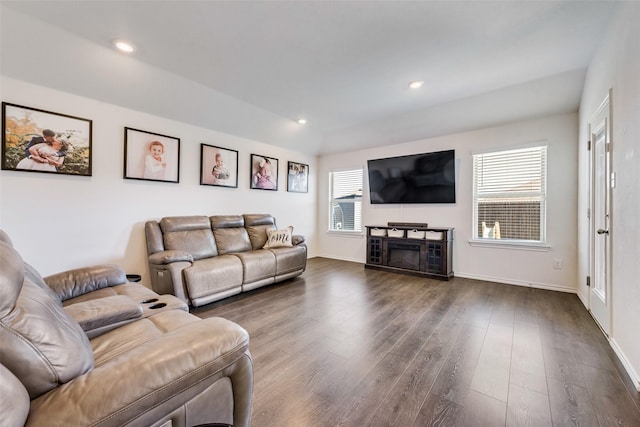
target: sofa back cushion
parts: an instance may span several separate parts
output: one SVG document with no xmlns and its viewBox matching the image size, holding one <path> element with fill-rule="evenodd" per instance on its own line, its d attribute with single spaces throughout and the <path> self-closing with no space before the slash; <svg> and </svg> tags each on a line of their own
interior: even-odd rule
<svg viewBox="0 0 640 427">
<path fill-rule="evenodd" d="M 94 365 L 93 352 L 87 337 L 80 327 L 63 309 L 56 295 L 47 287 L 42 278 L 32 267 L 25 270 L 25 264 L 17 251 L 5 243 L 0 243 L 0 263 L 2 267 L 0 274 L 0 360 L 23 384 L 32 399 L 91 370 Z"/>
<path fill-rule="evenodd" d="M 4 365 L 0 364 L 0 414 L 2 414 L 2 421 L 8 426 L 21 426 L 25 425 L 29 413 L 30 405 L 30 400 L 27 392 L 23 385 Z"/>
<path fill-rule="evenodd" d="M 145 233 L 147 250 L 147 254 L 150 255 L 160 252 L 164 251 L 164 247 L 163 234 L 158 221 L 151 220 L 146 222 L 145 223 Z"/>
<path fill-rule="evenodd" d="M 218 255 L 218 250 L 209 221 L 208 217 L 204 216 L 180 216 L 178 217 L 165 217 L 160 222 L 160 227 L 163 233 L 164 246 L 165 250 L 177 250 L 186 252 L 191 254 L 195 260 L 213 257 Z"/>
<path fill-rule="evenodd" d="M 275 218 L 269 214 L 243 214 L 246 229 L 250 238 L 252 249 L 258 249 L 263 248 L 266 243 L 268 238 L 267 233 L 268 230 L 276 230 L 276 225 Z"/>
<path fill-rule="evenodd" d="M 247 231 L 244 227 L 244 218 L 240 215 L 221 215 L 210 217 L 211 227 L 213 230 L 218 250 L 220 254 L 250 251 L 252 248 Z"/>
</svg>

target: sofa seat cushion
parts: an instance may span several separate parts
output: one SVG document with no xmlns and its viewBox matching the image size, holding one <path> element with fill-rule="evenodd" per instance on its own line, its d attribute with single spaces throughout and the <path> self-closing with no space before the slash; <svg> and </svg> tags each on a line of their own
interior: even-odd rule
<svg viewBox="0 0 640 427">
<path fill-rule="evenodd" d="M 233 255 L 221 255 L 216 257 L 194 261 L 193 265 L 187 268 L 183 272 L 186 286 L 191 299 L 199 298 L 227 290 L 232 288 L 241 286 L 243 279 L 243 268 L 242 263 L 239 258 Z"/>
<path fill-rule="evenodd" d="M 246 284 L 268 278 L 275 278 L 276 272 L 276 259 L 274 253 L 268 250 L 261 249 L 253 251 L 236 253 L 234 255 L 238 257 L 242 261 L 244 276 L 243 283 Z"/>
<path fill-rule="evenodd" d="M 103 366 L 111 360 L 116 358 L 148 342 L 156 339 L 163 334 L 179 329 L 199 321 L 200 319 L 195 316 L 182 311 L 168 310 L 157 314 L 148 318 L 142 319 L 122 326 L 115 331 L 108 332 L 98 337 L 91 339 L 90 343 L 93 351 L 96 367 Z"/>
<path fill-rule="evenodd" d="M 154 411 L 161 406 L 179 408 L 186 404 L 196 392 L 228 374 L 225 370 L 238 361 L 246 358 L 249 338 L 245 330 L 236 324 L 221 318 L 200 319 L 183 311 L 170 311 L 131 323 L 91 340 L 97 362 L 95 369 L 82 377 L 82 382 L 65 384 L 32 401 L 29 421 L 34 425 L 154 425 Z"/>
<path fill-rule="evenodd" d="M 306 266 L 307 250 L 306 245 L 298 245 L 298 246 L 267 249 L 273 253 L 276 259 L 276 276 L 279 276 L 299 270 L 303 270 Z"/>
</svg>

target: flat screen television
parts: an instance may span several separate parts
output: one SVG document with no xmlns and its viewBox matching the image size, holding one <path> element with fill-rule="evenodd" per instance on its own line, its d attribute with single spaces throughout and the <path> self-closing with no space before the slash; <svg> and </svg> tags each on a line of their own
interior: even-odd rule
<svg viewBox="0 0 640 427">
<path fill-rule="evenodd" d="M 372 204 L 403 204 L 426 203 L 456 203 L 455 184 L 455 150 L 443 151 L 371 160 L 367 161 L 369 184 L 370 200 Z"/>
</svg>

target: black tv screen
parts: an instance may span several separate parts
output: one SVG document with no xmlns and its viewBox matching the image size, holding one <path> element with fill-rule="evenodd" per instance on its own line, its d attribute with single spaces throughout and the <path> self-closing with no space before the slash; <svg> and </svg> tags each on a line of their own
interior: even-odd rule
<svg viewBox="0 0 640 427">
<path fill-rule="evenodd" d="M 368 169 L 370 200 L 372 204 L 433 203 L 455 203 L 455 149 L 437 152 L 427 153 L 379 159 L 368 160 Z"/>
</svg>

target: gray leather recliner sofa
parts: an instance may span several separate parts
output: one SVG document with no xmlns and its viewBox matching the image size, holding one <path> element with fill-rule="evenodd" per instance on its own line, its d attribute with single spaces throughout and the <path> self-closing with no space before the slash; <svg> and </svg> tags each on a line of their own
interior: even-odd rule
<svg viewBox="0 0 640 427">
<path fill-rule="evenodd" d="M 307 259 L 307 248 L 301 235 L 291 235 L 290 245 L 265 248 L 268 238 L 268 232 L 277 230 L 275 218 L 268 214 L 246 214 L 242 215 L 200 216 L 184 216 L 166 217 L 158 221 L 148 221 L 145 225 L 149 270 L 153 289 L 160 294 L 172 294 L 195 307 L 210 303 L 239 293 L 298 276 L 305 271 Z"/>
<path fill-rule="evenodd" d="M 173 296 L 157 294 L 138 283 L 128 283 L 124 272 L 117 266 L 108 265 L 77 269 L 42 278 L 33 267 L 23 261 L 6 234 L 0 230 L 0 388 L 0 424 L 10 426 L 129 426 L 180 427 L 214 423 L 224 425 L 249 426 L 253 384 L 253 371 L 247 332 L 237 324 L 222 318 L 200 319 L 188 313 L 186 304 Z"/>
</svg>

